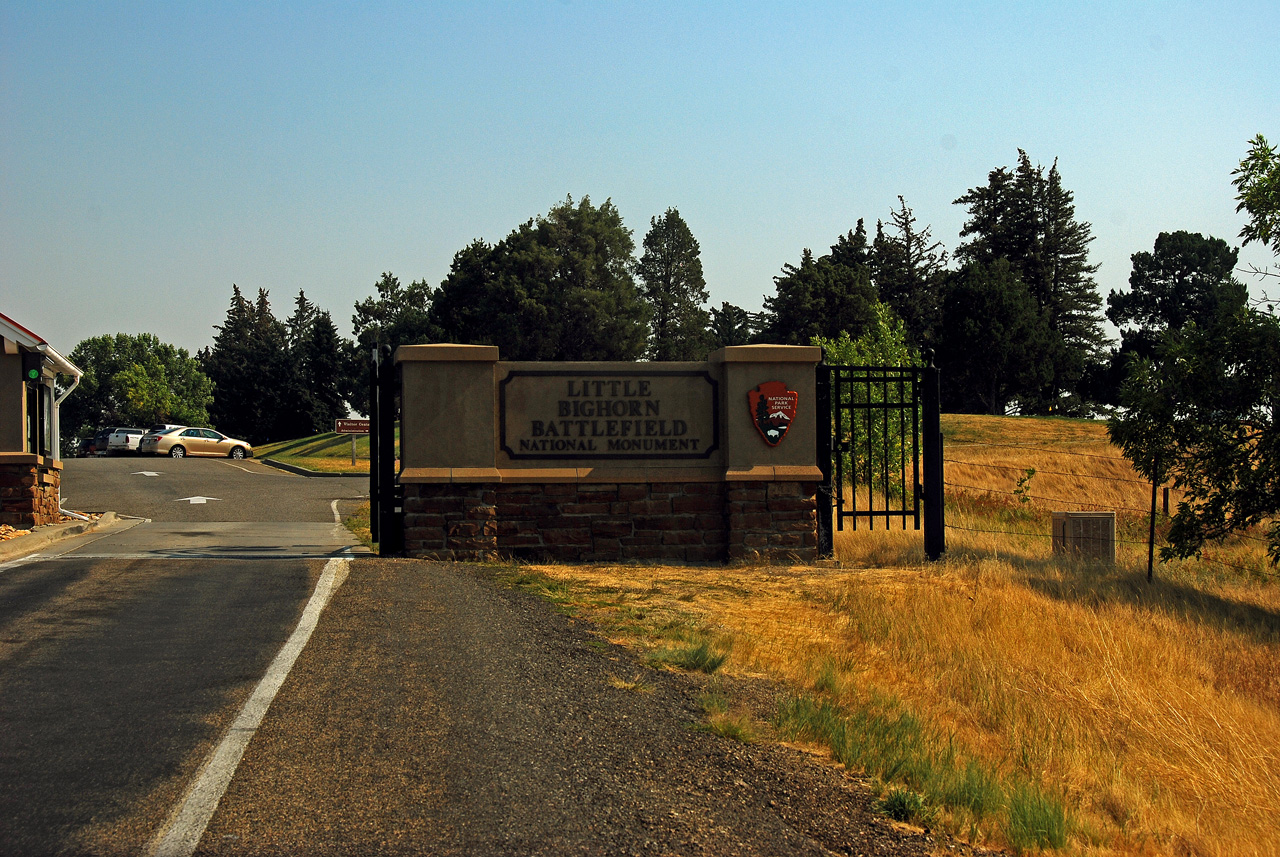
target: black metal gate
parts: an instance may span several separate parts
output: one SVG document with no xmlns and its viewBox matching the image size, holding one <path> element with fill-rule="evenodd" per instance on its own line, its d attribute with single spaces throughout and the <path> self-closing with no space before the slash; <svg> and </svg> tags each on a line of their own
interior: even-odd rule
<svg viewBox="0 0 1280 857">
<path fill-rule="evenodd" d="M 373 349 L 369 380 L 370 404 L 370 523 L 372 540 L 378 543 L 380 555 L 400 555 L 404 550 L 403 503 L 403 487 L 398 483 L 396 463 L 396 425 L 399 420 L 401 386 L 399 369 L 393 358 L 392 348 L 386 345 Z"/>
<path fill-rule="evenodd" d="M 905 530 L 909 522 L 917 531 L 923 527 L 926 555 L 933 561 L 944 552 L 942 441 L 939 422 L 938 370 L 934 367 L 845 366 L 824 364 L 817 366 L 818 450 L 823 482 L 819 490 L 819 532 L 821 553 L 830 556 L 834 550 L 834 531 L 842 531 L 847 520 L 856 531 L 860 518 L 872 529 L 882 520 L 887 530 L 896 521 Z"/>
</svg>

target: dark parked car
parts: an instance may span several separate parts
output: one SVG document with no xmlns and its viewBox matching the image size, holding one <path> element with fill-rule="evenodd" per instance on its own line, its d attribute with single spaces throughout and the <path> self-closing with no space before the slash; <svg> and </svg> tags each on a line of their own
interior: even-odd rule
<svg viewBox="0 0 1280 857">
<path fill-rule="evenodd" d="M 85 447 L 85 456 L 105 456 L 107 453 L 110 435 L 116 430 L 116 427 L 100 428 Z"/>
</svg>

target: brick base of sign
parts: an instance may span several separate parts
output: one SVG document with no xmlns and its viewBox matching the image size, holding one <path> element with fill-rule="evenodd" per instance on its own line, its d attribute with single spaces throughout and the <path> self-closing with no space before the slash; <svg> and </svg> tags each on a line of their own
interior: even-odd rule
<svg viewBox="0 0 1280 857">
<path fill-rule="evenodd" d="M 571 562 L 669 561 L 692 563 L 756 560 L 776 561 L 813 560 L 817 554 L 815 483 L 758 482 L 693 482 L 689 483 L 578 484 L 574 483 L 516 484 L 409 483 L 404 485 L 405 549 L 409 556 L 434 559 L 469 560 L 508 557 Z"/>
<path fill-rule="evenodd" d="M 59 522 L 58 493 L 61 472 L 52 468 L 23 464 L 1 464 L 0 469 L 0 523 L 23 529 Z"/>
</svg>

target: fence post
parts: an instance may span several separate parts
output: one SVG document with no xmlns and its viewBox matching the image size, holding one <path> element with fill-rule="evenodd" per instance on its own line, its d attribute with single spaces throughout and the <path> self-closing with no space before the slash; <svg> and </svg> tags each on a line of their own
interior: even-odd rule
<svg viewBox="0 0 1280 857">
<path fill-rule="evenodd" d="M 824 363 L 816 365 L 816 382 L 817 438 L 818 466 L 823 477 L 817 492 L 817 522 L 819 555 L 823 557 L 834 557 L 834 547 L 832 517 L 832 461 L 833 435 L 830 372 Z"/>
<path fill-rule="evenodd" d="M 943 439 L 940 426 L 940 372 L 931 360 L 930 365 L 922 370 L 923 462 L 924 540 L 926 557 L 931 561 L 937 561 L 946 550 L 945 535 L 943 451 Z"/>
</svg>

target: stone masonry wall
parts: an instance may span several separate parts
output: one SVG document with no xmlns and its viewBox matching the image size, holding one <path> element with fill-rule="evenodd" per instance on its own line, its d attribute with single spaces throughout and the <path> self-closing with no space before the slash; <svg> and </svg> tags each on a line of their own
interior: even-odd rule
<svg viewBox="0 0 1280 857">
<path fill-rule="evenodd" d="M 759 558 L 770 560 L 793 557 L 809 561 L 817 557 L 817 483 L 771 482 L 728 482 L 727 506 L 729 529 L 728 559 L 738 561 Z"/>
<path fill-rule="evenodd" d="M 1 464 L 0 469 L 0 523 L 23 529 L 57 522 L 60 516 L 58 506 L 58 489 L 60 481 L 60 472 L 55 469 L 26 464 Z"/>
<path fill-rule="evenodd" d="M 572 562 L 665 561 L 700 563 L 750 559 L 812 559 L 817 555 L 815 485 L 803 483 L 694 483 L 546 484 L 468 484 L 412 483 L 404 485 L 405 553 L 422 558 L 470 560 L 499 556 Z"/>
</svg>

